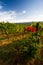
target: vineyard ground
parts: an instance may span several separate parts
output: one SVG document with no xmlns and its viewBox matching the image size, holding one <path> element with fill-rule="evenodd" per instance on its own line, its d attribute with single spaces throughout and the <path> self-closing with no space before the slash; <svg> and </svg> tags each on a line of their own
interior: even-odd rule
<svg viewBox="0 0 43 65">
<path fill-rule="evenodd" d="M 8 34 L 8 36 L 5 36 L 5 38 L 6 39 L 1 39 L 0 42 L 0 46 L 7 45 L 11 43 L 13 42 L 11 41 L 15 41 L 20 40 L 27 37 L 31 35 L 30 33 L 23 33 L 25 34 L 16 35 L 12 34 Z M 43 46 L 40 50 L 42 51 L 40 51 L 41 59 L 40 60 L 36 60 L 34 64 L 34 59 L 31 61 L 30 61 L 32 65 L 43 65 Z M 8 65 L 8 62 L 10 61 L 4 61 L 0 59 L 0 65 Z M 2 36 L 3 38 L 4 38 L 4 36 Z M 27 64 L 29 65 L 29 63 Z M 0 38 L 1 38 L 1 37 L 0 36 Z"/>
<path fill-rule="evenodd" d="M 15 34 L 9 34 L 4 37 L 4 35 L 1 35 L 0 38 L 0 47 L 2 45 L 6 45 L 12 43 L 14 41 L 20 40 L 24 38 L 28 38 L 26 37 L 30 36 L 30 33 L 22 33 L 24 34 L 19 34 L 13 35 Z"/>
</svg>

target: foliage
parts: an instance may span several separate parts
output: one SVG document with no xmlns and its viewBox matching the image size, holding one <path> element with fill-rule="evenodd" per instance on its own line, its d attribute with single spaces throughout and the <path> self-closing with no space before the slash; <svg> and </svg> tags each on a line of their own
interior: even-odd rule
<svg viewBox="0 0 43 65">
<path fill-rule="evenodd" d="M 2 22 L 4 23 L 0 23 L 0 33 L 2 34 L 6 33 L 4 34 L 13 34 L 20 33 L 24 31 L 24 27 L 28 25 L 30 24 L 24 24 L 26 23 L 22 24 L 20 24 L 16 23 L 18 24 L 14 23 L 7 23 L 9 22 L 6 23 Z"/>
<path fill-rule="evenodd" d="M 25 38 L 21 40 L 14 41 L 10 44 L 9 44 L 6 46 L 4 46 L 0 47 L 0 59 L 3 59 L 5 62 L 6 60 L 10 63 L 12 63 L 12 65 L 14 64 L 15 65 L 16 64 L 17 65 L 17 63 L 19 63 L 23 65 L 25 62 L 25 65 L 27 61 L 33 58 L 37 59 L 40 58 L 39 51 L 37 50 L 39 50 L 41 46 L 40 45 L 41 41 L 40 43 L 41 37 L 41 32 L 39 30 L 35 32 L 29 32 L 32 34 L 30 36 Z M 5 23 L 0 23 L 0 30 L 2 34 L 5 33 L 6 34 L 10 34 L 8 33 L 13 34 L 21 33 L 20 34 L 25 31 L 22 31 L 25 29 L 23 28 L 29 24 L 25 24 L 21 25 L 23 24 L 19 24 Z"/>
<path fill-rule="evenodd" d="M 24 63 L 32 58 L 38 58 L 39 57 L 37 51 L 40 47 L 39 46 L 40 42 L 36 41 L 40 38 L 40 35 L 36 35 L 38 36 L 34 35 L 37 33 L 32 33 L 31 36 L 25 39 L 23 39 L 19 41 L 15 41 L 15 43 L 13 40 L 12 44 L 10 44 L 4 47 L 0 48 L 0 58 L 4 59 L 5 60 L 11 60 L 8 62 L 12 62 L 11 61 L 15 64 L 15 62 L 18 63 L 22 63 L 20 64 Z"/>
</svg>

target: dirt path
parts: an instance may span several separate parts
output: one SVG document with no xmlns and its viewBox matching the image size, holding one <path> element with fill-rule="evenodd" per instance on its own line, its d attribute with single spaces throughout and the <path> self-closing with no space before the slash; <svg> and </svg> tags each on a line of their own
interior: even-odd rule
<svg viewBox="0 0 43 65">
<path fill-rule="evenodd" d="M 3 45 L 9 44 L 13 42 L 11 41 L 15 41 L 20 40 L 29 36 L 31 34 L 27 33 L 26 34 L 16 35 L 17 36 L 13 35 L 11 36 L 10 34 L 9 38 L 2 40 L 0 40 L 0 46 Z"/>
</svg>

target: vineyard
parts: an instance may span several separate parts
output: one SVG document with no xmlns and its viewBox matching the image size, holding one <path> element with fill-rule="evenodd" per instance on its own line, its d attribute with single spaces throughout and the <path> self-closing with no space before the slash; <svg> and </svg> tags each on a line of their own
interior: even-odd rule
<svg viewBox="0 0 43 65">
<path fill-rule="evenodd" d="M 6 23 L 2 22 L 4 23 L 0 23 L 0 65 L 43 65 L 43 22 L 39 22 L 35 23 L 37 22 L 25 23 L 7 23 L 9 22 Z"/>
</svg>

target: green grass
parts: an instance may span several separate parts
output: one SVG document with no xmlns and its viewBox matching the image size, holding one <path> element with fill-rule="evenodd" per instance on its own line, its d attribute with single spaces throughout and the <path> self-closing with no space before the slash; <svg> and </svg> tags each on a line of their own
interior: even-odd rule
<svg viewBox="0 0 43 65">
<path fill-rule="evenodd" d="M 4 38 L 0 38 L 0 40 L 4 40 L 8 38 L 5 37 Z"/>
</svg>

